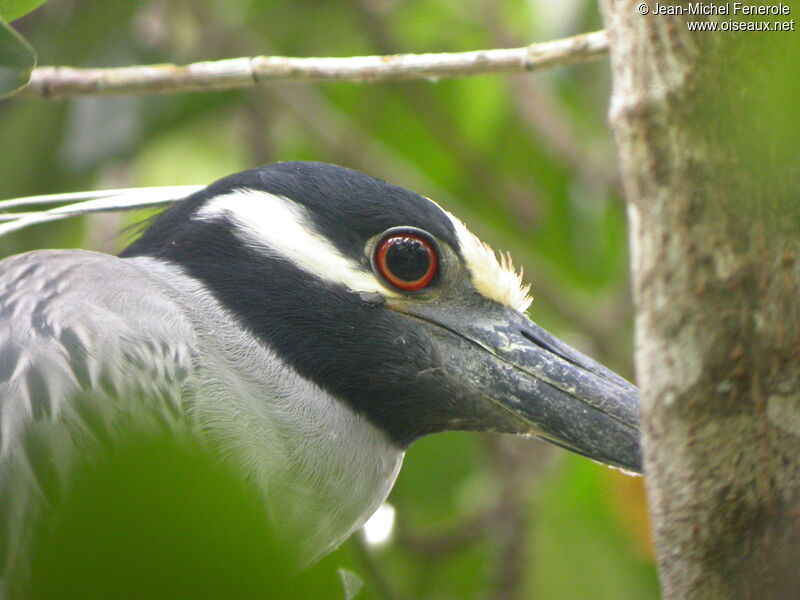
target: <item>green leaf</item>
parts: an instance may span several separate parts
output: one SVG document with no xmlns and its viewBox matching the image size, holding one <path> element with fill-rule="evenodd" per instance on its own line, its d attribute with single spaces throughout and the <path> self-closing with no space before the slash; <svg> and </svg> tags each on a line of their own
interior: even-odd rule
<svg viewBox="0 0 800 600">
<path fill-rule="evenodd" d="M 21 17 L 37 8 L 48 0 L 0 0 L 0 19 L 9 22 Z"/>
<path fill-rule="evenodd" d="M 36 62 L 36 53 L 27 41 L 4 21 L 0 18 L 0 98 L 13 94 L 27 84 Z"/>
</svg>

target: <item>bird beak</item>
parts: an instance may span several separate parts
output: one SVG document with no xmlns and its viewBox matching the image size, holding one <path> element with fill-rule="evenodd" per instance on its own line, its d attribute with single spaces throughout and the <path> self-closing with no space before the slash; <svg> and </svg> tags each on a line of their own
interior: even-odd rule
<svg viewBox="0 0 800 600">
<path fill-rule="evenodd" d="M 464 427 L 534 435 L 592 459 L 633 472 L 641 472 L 641 454 L 639 440 L 638 389 L 623 378 L 553 336 L 517 311 L 486 300 L 476 300 L 473 307 L 451 306 L 444 310 L 440 303 L 406 303 L 393 309 L 423 321 L 434 339 L 447 375 L 470 389 L 470 403 L 485 423 L 463 422 Z"/>
</svg>

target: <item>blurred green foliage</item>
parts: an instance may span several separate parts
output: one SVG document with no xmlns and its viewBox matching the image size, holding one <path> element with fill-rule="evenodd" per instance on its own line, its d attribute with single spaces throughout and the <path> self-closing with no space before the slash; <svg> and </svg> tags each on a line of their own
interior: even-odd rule
<svg viewBox="0 0 800 600">
<path fill-rule="evenodd" d="M 33 10 L 45 2 L 47 0 L 0 0 L 0 18 L 8 22 L 16 19 Z"/>
<path fill-rule="evenodd" d="M 133 599 L 193 600 L 233 598 L 241 600 L 276 598 L 291 600 L 318 599 L 348 600 L 340 573 L 351 561 L 345 550 L 335 553 L 298 575 L 292 551 L 273 533 L 260 497 L 233 469 L 219 461 L 216 454 L 184 434 L 163 428 L 140 426 L 130 417 L 125 426 L 115 426 L 112 444 L 109 436 L 72 436 L 77 458 L 71 468 L 69 486 L 50 486 L 45 514 L 34 530 L 28 581 L 12 578 L 9 597 L 70 600 Z M 47 469 L 45 454 L 34 459 L 33 466 L 40 472 Z"/>
<path fill-rule="evenodd" d="M 0 103 L 0 198 L 94 188 L 206 183 L 234 171 L 278 160 L 321 160 L 359 169 L 429 196 L 459 216 L 495 248 L 510 251 L 534 287 L 533 319 L 622 373 L 631 376 L 631 311 L 627 283 L 624 209 L 605 117 L 610 89 L 607 61 L 538 74 L 384 84 L 279 84 L 255 90 L 148 97 L 76 98 L 54 103 L 20 96 Z M 398 524 L 392 542 L 374 549 L 355 542 L 332 562 L 347 566 L 366 581 L 360 598 L 581 598 L 624 600 L 656 597 L 657 585 L 643 530 L 641 488 L 619 494 L 615 472 L 531 440 L 513 441 L 468 434 L 447 434 L 424 439 L 412 446 L 390 502 L 398 509 Z M 38 51 L 41 65 L 106 66 L 209 60 L 256 54 L 323 56 L 463 50 L 518 45 L 601 28 L 595 1 L 432 1 L 366 0 L 332 3 L 279 0 L 223 0 L 112 2 L 101 0 L 52 0 L 14 24 Z M 115 252 L 126 240 L 116 233 L 143 215 L 128 215 L 55 223 L 0 240 L 2 255 L 43 247 L 86 247 Z M 216 508 L 209 496 L 189 483 L 182 499 L 195 497 L 202 511 L 235 514 L 244 519 L 229 528 L 243 543 L 226 558 L 216 553 L 205 558 L 231 566 L 246 591 L 265 583 L 248 569 L 269 550 L 257 551 L 258 516 L 245 498 L 235 496 Z M 119 524 L 110 512 L 84 528 L 99 535 Z M 178 519 L 179 495 L 165 504 L 165 514 Z M 217 583 L 202 566 L 195 575 L 212 590 Z M 165 462 L 160 477 L 172 478 L 178 463 Z M 67 550 L 52 546 L 40 560 L 61 556 Z M 196 472 L 207 467 L 195 456 L 187 469 Z M 142 551 L 130 561 L 146 560 Z"/>
<path fill-rule="evenodd" d="M 265 514 L 255 498 L 244 493 L 236 478 L 218 465 L 213 458 L 185 441 L 138 432 L 88 460 L 85 455 L 73 474 L 67 495 L 48 516 L 49 526 L 39 528 L 40 539 L 35 548 L 32 577 L 35 598 L 87 599 L 116 598 L 261 598 L 284 590 L 290 570 L 286 553 L 276 551 Z"/>
<path fill-rule="evenodd" d="M 36 61 L 35 52 L 25 39 L 21 36 L 0 17 L 0 99 L 23 87 L 28 81 Z"/>
</svg>

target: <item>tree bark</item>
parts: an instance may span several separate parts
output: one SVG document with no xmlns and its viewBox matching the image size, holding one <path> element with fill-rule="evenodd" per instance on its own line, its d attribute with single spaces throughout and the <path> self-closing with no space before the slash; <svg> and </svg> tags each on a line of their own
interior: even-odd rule
<svg viewBox="0 0 800 600">
<path fill-rule="evenodd" d="M 610 45 L 613 86 L 610 119 L 617 144 L 628 204 L 633 291 L 636 304 L 636 368 L 641 388 L 645 471 L 662 587 L 665 599 L 800 598 L 800 277 L 800 122 L 796 108 L 800 99 L 800 33 L 688 31 L 689 16 L 640 15 L 639 4 L 624 0 L 601 0 Z M 711 22 L 738 21 L 738 15 L 703 17 Z M 790 17 L 759 16 L 772 21 Z"/>
</svg>

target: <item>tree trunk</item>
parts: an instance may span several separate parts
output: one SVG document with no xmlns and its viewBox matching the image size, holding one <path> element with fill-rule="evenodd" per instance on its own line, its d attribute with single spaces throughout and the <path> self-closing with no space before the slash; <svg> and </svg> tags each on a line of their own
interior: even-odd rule
<svg viewBox="0 0 800 600">
<path fill-rule="evenodd" d="M 689 31 L 689 17 L 641 14 L 638 0 L 601 0 L 611 47 L 613 89 L 610 117 L 618 148 L 628 205 L 633 289 L 637 313 L 636 366 L 642 393 L 643 439 L 648 493 L 664 597 L 668 599 L 800 598 L 800 153 L 800 32 Z M 703 17 L 710 23 L 742 23 L 737 15 Z M 790 21 L 793 15 L 754 18 Z"/>
</svg>

